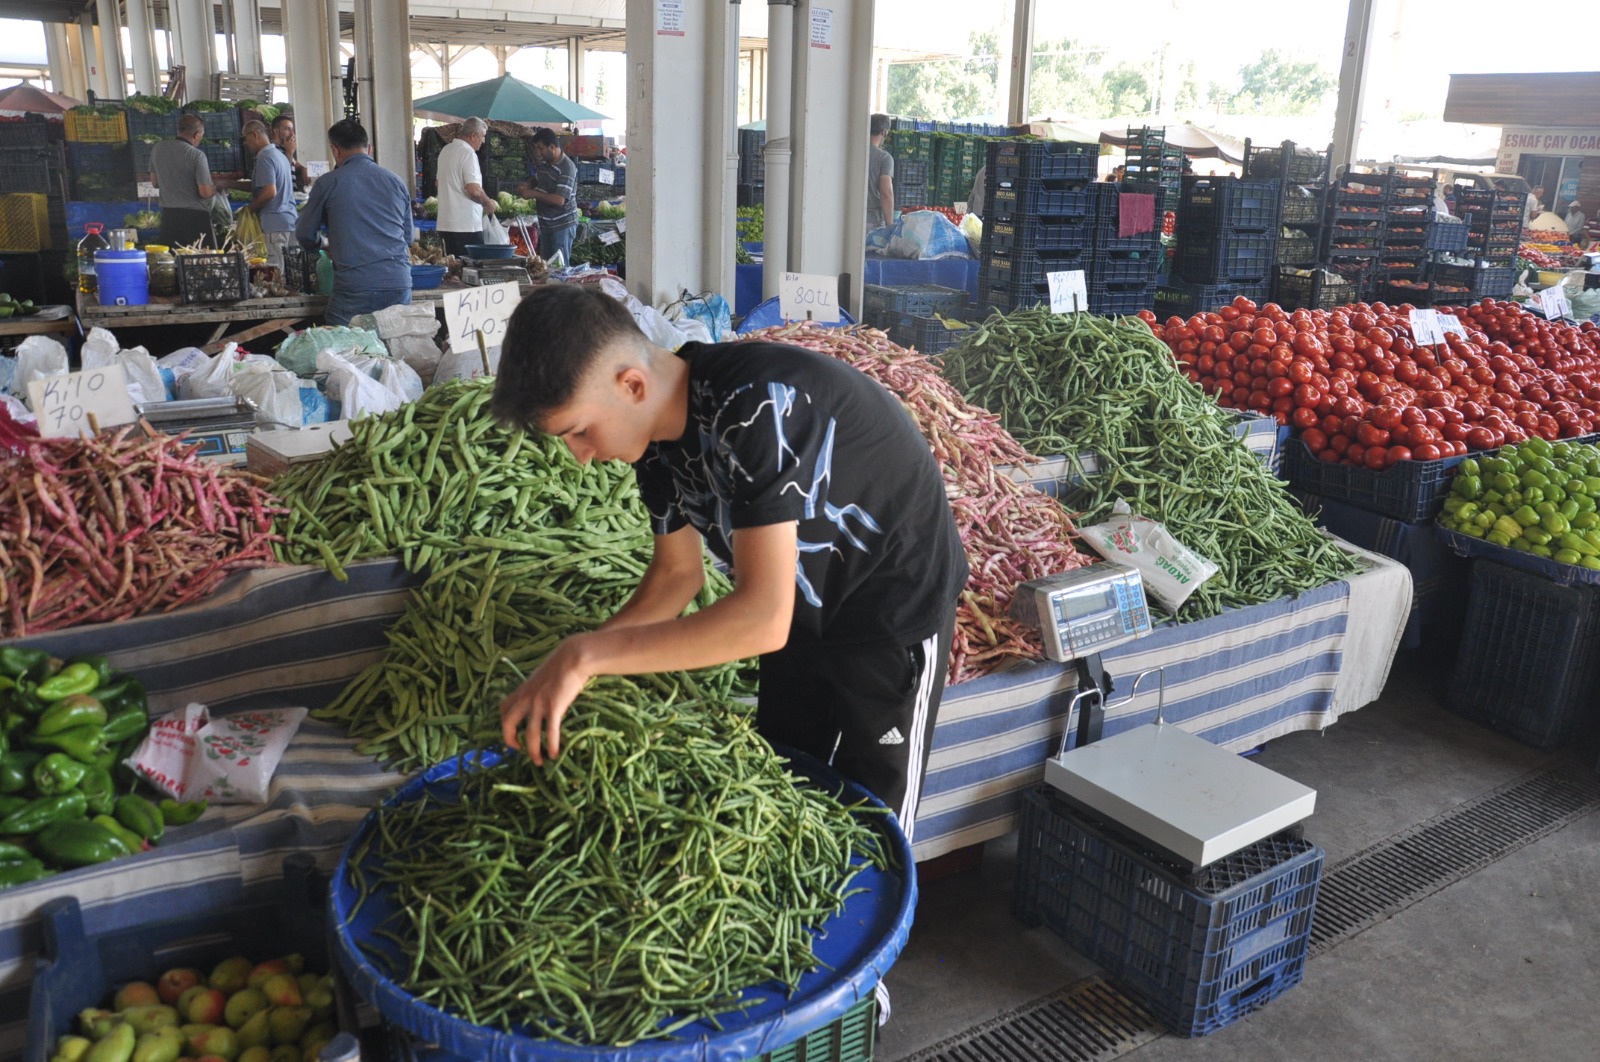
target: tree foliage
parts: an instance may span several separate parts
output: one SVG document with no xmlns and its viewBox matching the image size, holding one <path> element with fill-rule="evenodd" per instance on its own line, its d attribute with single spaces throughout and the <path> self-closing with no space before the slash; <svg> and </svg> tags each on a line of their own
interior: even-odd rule
<svg viewBox="0 0 1600 1062">
<path fill-rule="evenodd" d="M 1254 62 L 1240 68 L 1241 86 L 1231 99 L 1231 113 L 1242 114 L 1299 115 L 1311 114 L 1320 110 L 1326 98 L 1338 91 L 1337 77 L 1314 61 L 1285 56 L 1269 48 Z"/>
</svg>

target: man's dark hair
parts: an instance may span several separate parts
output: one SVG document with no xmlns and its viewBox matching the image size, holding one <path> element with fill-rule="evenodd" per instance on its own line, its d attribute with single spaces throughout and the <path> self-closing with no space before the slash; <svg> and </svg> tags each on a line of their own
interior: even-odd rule
<svg viewBox="0 0 1600 1062">
<path fill-rule="evenodd" d="M 271 123 L 271 127 L 275 130 L 279 129 L 284 123 L 289 123 L 294 122 L 294 116 L 292 112 L 281 113 L 274 117 Z"/>
<path fill-rule="evenodd" d="M 512 313 L 503 341 L 491 411 L 501 424 L 535 433 L 544 431 L 544 417 L 571 401 L 584 376 L 594 366 L 601 351 L 617 339 L 645 340 L 626 306 L 593 284 L 551 283 L 535 288 Z"/>
<path fill-rule="evenodd" d="M 870 136 L 886 135 L 890 130 L 890 117 L 884 114 L 872 114 L 870 121 Z"/>
<path fill-rule="evenodd" d="M 356 119 L 346 117 L 329 128 L 328 136 L 331 144 L 342 151 L 351 151 L 367 148 L 370 142 L 367 131 Z"/>
<path fill-rule="evenodd" d="M 533 142 L 538 145 L 559 147 L 559 140 L 554 131 L 546 127 L 542 127 L 535 130 L 532 136 Z"/>
</svg>

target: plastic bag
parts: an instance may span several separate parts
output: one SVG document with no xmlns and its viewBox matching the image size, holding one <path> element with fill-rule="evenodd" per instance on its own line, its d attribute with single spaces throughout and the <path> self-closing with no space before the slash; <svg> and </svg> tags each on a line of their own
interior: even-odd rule
<svg viewBox="0 0 1600 1062">
<path fill-rule="evenodd" d="M 377 310 L 373 313 L 356 315 L 350 319 L 350 328 L 372 331 L 384 342 L 403 336 L 435 337 L 443 326 L 432 304 L 401 304 Z"/>
<path fill-rule="evenodd" d="M 164 402 L 168 399 L 166 383 L 155 360 L 143 346 L 122 350 L 113 334 L 101 328 L 93 328 L 80 351 L 81 367 L 86 370 L 121 364 L 127 376 L 130 400 L 135 404 Z"/>
<path fill-rule="evenodd" d="M 679 301 L 668 308 L 665 316 L 682 332 L 686 320 L 697 322 L 704 327 L 709 338 L 705 342 L 719 342 L 732 334 L 731 310 L 725 298 L 718 294 L 691 296 L 684 292 Z"/>
<path fill-rule="evenodd" d="M 503 224 L 493 215 L 485 214 L 482 232 L 484 245 L 509 245 L 511 240 Z"/>
<path fill-rule="evenodd" d="M 299 387 L 299 397 L 302 411 L 301 424 L 306 425 L 321 424 L 333 419 L 329 401 L 319 388 L 302 382 Z"/>
<path fill-rule="evenodd" d="M 405 392 L 393 374 L 379 374 L 388 376 L 387 383 L 373 376 L 347 359 L 331 352 L 324 352 L 318 355 L 318 371 L 327 373 L 326 392 L 330 398 L 339 402 L 343 419 L 353 420 L 368 414 L 386 412 L 399 408 L 407 401 Z"/>
<path fill-rule="evenodd" d="M 267 257 L 265 236 L 261 226 L 259 218 L 253 210 L 241 209 L 234 216 L 234 236 L 243 247 L 248 259 L 263 259 Z"/>
<path fill-rule="evenodd" d="M 476 379 L 485 375 L 484 358 L 475 347 L 463 352 L 445 352 L 439 360 L 431 381 L 433 387 L 458 379 Z M 499 344 L 487 348 L 488 375 L 493 375 L 497 370 L 501 352 Z"/>
<path fill-rule="evenodd" d="M 28 402 L 29 384 L 34 381 L 68 374 L 68 361 L 66 349 L 58 342 L 47 336 L 28 336 L 17 348 L 16 365 L 11 388 L 12 392 Z"/>
<path fill-rule="evenodd" d="M 1519 276 L 1513 288 L 1511 293 L 1514 298 L 1527 298 L 1533 296 L 1533 290 L 1527 281 L 1530 270 L 1524 270 Z"/>
<path fill-rule="evenodd" d="M 236 347 L 230 343 L 225 350 L 209 360 L 189 374 L 178 384 L 179 397 L 188 400 L 231 395 L 230 386 L 236 360 Z"/>
<path fill-rule="evenodd" d="M 386 340 L 392 355 L 414 370 L 423 386 L 431 383 L 435 376 L 442 354 L 439 345 L 430 337 L 411 335 L 405 335 Z"/>
<path fill-rule="evenodd" d="M 888 255 L 896 257 L 927 260 L 954 257 L 972 257 L 967 237 L 949 219 L 939 212 L 930 210 L 916 210 L 903 215 L 896 225 L 888 243 Z"/>
<path fill-rule="evenodd" d="M 248 399 L 256 405 L 256 423 L 274 426 L 300 426 L 304 415 L 300 394 L 300 379 L 282 368 L 268 371 L 242 371 L 235 374 L 232 383 L 232 392 L 238 397 Z"/>
<path fill-rule="evenodd" d="M 975 258 L 978 254 L 981 244 L 983 225 L 981 220 L 977 214 L 969 213 L 963 217 L 959 229 L 962 234 L 966 238 L 970 252 Z"/>
<path fill-rule="evenodd" d="M 124 763 L 141 778 L 174 799 L 188 801 L 204 799 L 214 803 L 265 803 L 275 770 L 308 710 L 301 707 L 244 712 L 213 719 L 204 705 L 193 702 L 181 710 L 153 719 L 148 735 Z"/>
<path fill-rule="evenodd" d="M 327 326 L 307 329 L 289 336 L 279 344 L 274 353 L 278 361 L 283 367 L 300 376 L 310 376 L 316 371 L 318 355 L 324 351 L 349 352 L 384 355 L 388 352 L 379 335 L 369 329 L 340 326 Z"/>
<path fill-rule="evenodd" d="M 1079 529 L 1080 535 L 1107 560 L 1131 566 L 1139 571 L 1147 592 L 1170 611 L 1176 611 L 1195 590 L 1218 571 L 1217 566 L 1182 544 L 1162 524 L 1145 517 L 1133 515 L 1125 503 L 1119 501 L 1114 508 L 1114 518 L 1103 523 Z"/>
</svg>

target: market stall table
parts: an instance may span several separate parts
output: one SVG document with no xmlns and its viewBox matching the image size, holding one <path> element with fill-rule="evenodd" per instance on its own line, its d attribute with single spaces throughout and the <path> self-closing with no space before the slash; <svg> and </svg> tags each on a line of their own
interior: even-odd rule
<svg viewBox="0 0 1600 1062">
<path fill-rule="evenodd" d="M 77 321 L 70 311 L 62 315 L 43 320 L 40 314 L 0 319 L 0 340 L 9 337 L 24 337 L 32 335 L 77 335 L 79 330 Z"/>
</svg>

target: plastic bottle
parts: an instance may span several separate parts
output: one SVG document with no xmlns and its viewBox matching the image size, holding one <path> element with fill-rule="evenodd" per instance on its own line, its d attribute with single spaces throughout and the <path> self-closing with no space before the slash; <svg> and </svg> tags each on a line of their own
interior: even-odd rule
<svg viewBox="0 0 1600 1062">
<path fill-rule="evenodd" d="M 359 1062 L 361 1057 L 359 1039 L 347 1032 L 341 1032 L 319 1050 L 317 1057 L 318 1062 Z"/>
<path fill-rule="evenodd" d="M 86 234 L 77 246 L 78 288 L 81 293 L 97 294 L 97 278 L 94 255 L 97 251 L 109 249 L 111 244 L 102 234 L 105 226 L 99 222 L 89 222 L 86 226 Z"/>
</svg>

